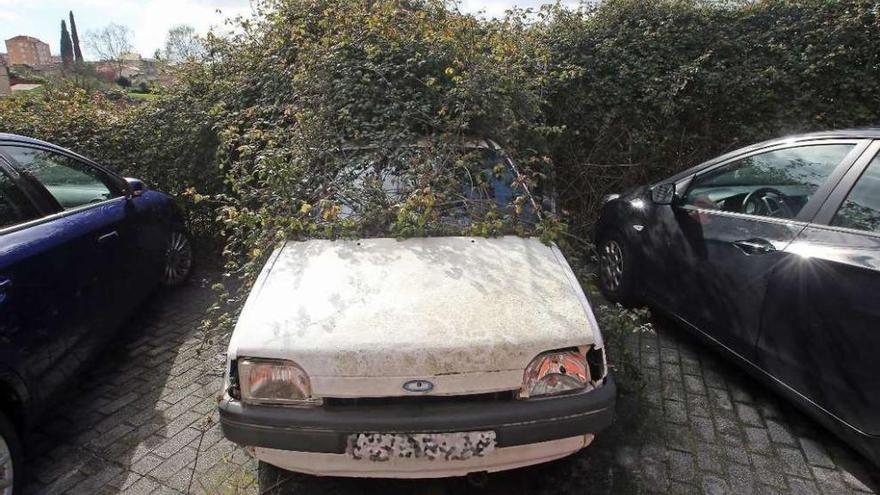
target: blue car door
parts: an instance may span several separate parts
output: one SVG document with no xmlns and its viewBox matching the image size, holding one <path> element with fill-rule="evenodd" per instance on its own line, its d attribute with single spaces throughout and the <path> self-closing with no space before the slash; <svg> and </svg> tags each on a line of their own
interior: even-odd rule
<svg viewBox="0 0 880 495">
<path fill-rule="evenodd" d="M 12 335 L 10 343 L 32 336 L 28 349 L 23 350 L 26 380 L 41 385 L 35 388 L 48 397 L 103 344 L 109 331 L 118 325 L 121 314 L 116 302 L 120 299 L 120 271 L 124 262 L 122 242 L 128 207 L 125 187 L 114 179 L 65 154 L 45 148 L 15 144 L 0 144 L 0 159 L 4 159 L 20 185 L 44 213 L 41 218 L 8 229 L 0 239 L 0 282 L 8 281 L 3 307 L 4 333 Z"/>
<path fill-rule="evenodd" d="M 32 251 L 19 232 L 27 232 L 30 224 L 38 221 L 45 214 L 17 183 L 14 171 L 0 157 L 0 367 L 6 373 L 11 372 L 30 383 L 40 380 L 48 375 L 54 362 L 63 352 L 63 342 L 49 328 L 46 323 L 53 313 L 46 299 L 42 298 L 56 286 L 51 281 L 43 279 L 41 288 L 18 279 L 30 268 L 26 259 Z"/>
</svg>

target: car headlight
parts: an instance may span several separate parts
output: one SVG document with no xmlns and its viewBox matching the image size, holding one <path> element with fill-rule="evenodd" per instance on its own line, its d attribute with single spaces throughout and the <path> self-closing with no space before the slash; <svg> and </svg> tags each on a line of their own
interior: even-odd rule
<svg viewBox="0 0 880 495">
<path fill-rule="evenodd" d="M 597 384 L 593 379 L 591 371 L 602 372 L 592 361 L 588 362 L 588 355 L 595 349 L 591 347 L 587 354 L 576 348 L 548 352 L 540 354 L 529 364 L 524 373 L 523 383 L 518 396 L 521 399 L 552 396 L 595 388 Z M 601 379 L 600 375 L 595 379 Z"/>
<path fill-rule="evenodd" d="M 238 378 L 242 400 L 246 402 L 300 405 L 317 405 L 321 403 L 320 399 L 311 398 L 311 394 L 309 378 L 305 371 L 292 361 L 244 358 L 238 360 Z"/>
</svg>

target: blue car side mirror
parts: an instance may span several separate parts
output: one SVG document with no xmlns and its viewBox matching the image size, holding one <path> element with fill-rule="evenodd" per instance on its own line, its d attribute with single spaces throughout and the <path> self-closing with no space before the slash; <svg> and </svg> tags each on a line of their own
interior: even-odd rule
<svg viewBox="0 0 880 495">
<path fill-rule="evenodd" d="M 142 195 L 147 189 L 147 188 L 143 181 L 135 178 L 125 178 L 125 179 L 129 186 L 133 197 L 137 197 Z"/>
</svg>

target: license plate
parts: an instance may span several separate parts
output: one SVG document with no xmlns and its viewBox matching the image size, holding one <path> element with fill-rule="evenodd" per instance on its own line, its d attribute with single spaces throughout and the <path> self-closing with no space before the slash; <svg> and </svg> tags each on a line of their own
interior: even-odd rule
<svg viewBox="0 0 880 495">
<path fill-rule="evenodd" d="M 482 457 L 494 451 L 496 443 L 496 436 L 494 431 L 473 432 L 408 434 L 369 433 L 352 434 L 348 436 L 347 454 L 354 459 L 378 462 L 388 461 L 392 459 L 411 459 L 434 460 L 465 460 L 474 457 Z"/>
</svg>

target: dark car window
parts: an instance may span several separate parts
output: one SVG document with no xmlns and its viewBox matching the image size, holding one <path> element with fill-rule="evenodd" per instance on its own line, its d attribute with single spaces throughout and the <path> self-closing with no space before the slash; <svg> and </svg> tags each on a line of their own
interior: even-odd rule
<svg viewBox="0 0 880 495">
<path fill-rule="evenodd" d="M 5 172 L 0 171 L 0 229 L 13 226 L 22 223 L 38 218 L 39 214 L 30 202 L 18 187 Z"/>
<path fill-rule="evenodd" d="M 117 197 L 122 195 L 102 173 L 83 163 L 67 156 L 40 149 L 15 146 L 6 146 L 2 148 L 15 160 L 23 173 L 29 175 L 43 185 L 47 190 L 64 209 L 71 209 Z"/>
<path fill-rule="evenodd" d="M 832 220 L 832 225 L 854 229 L 875 232 L 880 232 L 880 154 L 878 154 L 868 166 L 856 183 Z"/>
<path fill-rule="evenodd" d="M 830 144 L 794 147 L 757 154 L 732 162 L 695 178 L 685 199 L 685 204 L 695 207 L 755 215 L 785 218 L 794 218 L 832 173 L 836 167 L 853 148 L 855 144 Z"/>
</svg>

